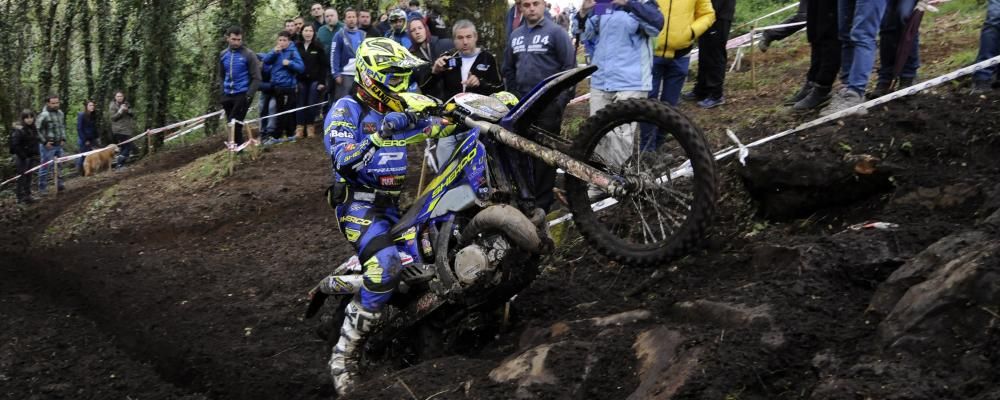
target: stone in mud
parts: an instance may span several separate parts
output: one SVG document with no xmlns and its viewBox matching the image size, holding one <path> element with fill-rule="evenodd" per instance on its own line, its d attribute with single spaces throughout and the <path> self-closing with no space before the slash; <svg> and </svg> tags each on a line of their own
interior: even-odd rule
<svg viewBox="0 0 1000 400">
<path fill-rule="evenodd" d="M 985 233 L 977 231 L 969 231 L 944 237 L 931 245 L 893 272 L 879 287 L 873 296 L 869 306 L 867 312 L 875 316 L 880 317 L 887 315 L 896 305 L 900 299 L 909 288 L 926 280 L 938 267 L 955 259 L 972 245 L 982 242 L 988 237 Z"/>
<path fill-rule="evenodd" d="M 952 257 L 945 257 L 930 267 L 926 279 L 909 287 L 878 327 L 878 335 L 881 345 L 896 349 L 907 350 L 914 354 L 937 349 L 954 349 L 966 341 L 980 342 L 987 340 L 991 325 L 997 323 L 1000 301 L 1000 241 L 994 236 L 985 240 L 971 243 Z"/>
<path fill-rule="evenodd" d="M 491 371 L 489 375 L 490 379 L 498 383 L 517 383 L 516 397 L 522 399 L 528 399 L 536 397 L 528 387 L 543 385 L 556 385 L 560 383 L 557 374 L 554 370 L 558 368 L 564 371 L 567 366 L 562 365 L 556 366 L 550 365 L 555 354 L 560 352 L 573 353 L 584 355 L 590 353 L 594 347 L 592 343 L 579 341 L 562 341 L 558 342 L 539 345 L 524 351 L 513 357 L 509 358 Z M 581 368 L 581 373 L 586 373 L 587 368 Z"/>
<path fill-rule="evenodd" d="M 750 195 L 758 202 L 760 213 L 767 218 L 782 220 L 808 215 L 822 208 L 844 205 L 884 192 L 892 190 L 893 186 L 889 178 L 894 174 L 894 167 L 879 164 L 876 158 L 868 155 L 851 155 L 843 156 L 828 152 L 785 153 L 772 151 L 753 153 L 747 160 L 746 166 L 737 171 Z"/>
<path fill-rule="evenodd" d="M 699 365 L 699 357 L 702 351 L 699 347 L 679 352 L 678 349 L 685 339 L 679 332 L 668 329 L 664 326 L 659 326 L 653 329 L 645 331 L 638 336 L 633 347 L 639 362 L 639 371 L 640 383 L 638 387 L 627 399 L 632 400 L 664 400 L 672 398 L 686 383 L 688 379 Z"/>
</svg>

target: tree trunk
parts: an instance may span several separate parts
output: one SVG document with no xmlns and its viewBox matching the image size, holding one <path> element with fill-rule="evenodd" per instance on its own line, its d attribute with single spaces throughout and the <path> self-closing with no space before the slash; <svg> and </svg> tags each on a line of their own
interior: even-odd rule
<svg viewBox="0 0 1000 400">
<path fill-rule="evenodd" d="M 58 0 L 50 0 L 48 9 L 43 8 L 42 0 L 39 0 L 37 5 L 34 9 L 36 14 L 36 19 L 41 29 L 41 40 L 38 49 L 41 59 L 38 76 L 38 86 L 44 96 L 49 96 L 52 84 L 52 69 L 54 60 L 52 48 L 52 39 L 54 23 L 58 6 Z"/>
<path fill-rule="evenodd" d="M 83 47 L 84 55 L 84 72 L 87 91 L 87 96 L 92 99 L 96 94 L 95 89 L 92 46 L 93 46 L 93 35 L 91 29 L 91 24 L 92 14 L 89 0 L 83 0 L 83 4 L 81 8 L 80 23 L 81 42 Z"/>
<path fill-rule="evenodd" d="M 81 4 L 84 0 L 70 0 L 65 9 L 64 14 L 59 23 L 58 38 L 53 48 L 55 55 L 55 64 L 58 75 L 58 94 L 63 103 L 65 110 L 69 110 L 69 105 L 73 103 L 73 99 L 70 99 L 70 74 L 72 66 L 71 58 L 73 46 L 72 43 L 72 36 L 74 24 L 72 18 L 80 13 Z"/>
</svg>

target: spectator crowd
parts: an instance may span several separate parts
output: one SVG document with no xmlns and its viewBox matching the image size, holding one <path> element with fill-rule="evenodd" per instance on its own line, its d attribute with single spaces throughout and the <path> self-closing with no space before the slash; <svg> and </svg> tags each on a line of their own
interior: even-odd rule
<svg viewBox="0 0 1000 400">
<path fill-rule="evenodd" d="M 422 6 L 419 0 L 402 0 L 381 10 L 347 8 L 340 10 L 317 3 L 311 5 L 307 16 L 292 16 L 274 36 L 274 47 L 257 53 L 243 45 L 243 30 L 232 26 L 224 35 L 229 46 L 220 52 L 217 66 L 222 85 L 220 101 L 229 120 L 243 121 L 250 107 L 255 105 L 264 119 L 259 133 L 266 144 L 316 135 L 323 109 L 308 106 L 354 94 L 356 51 L 366 38 L 389 37 L 429 64 L 414 72 L 414 90 L 445 100 L 462 91 L 489 94 L 505 90 L 522 97 L 545 77 L 576 67 L 580 48 L 586 61 L 598 67 L 590 82 L 590 111 L 593 115 L 608 104 L 630 98 L 650 97 L 674 105 L 685 99 L 706 110 L 725 105 L 726 47 L 738 0 L 582 0 L 578 8 L 554 9 L 544 0 L 515 0 L 505 19 L 506 42 L 501 59 L 478 46 L 479 32 L 474 20 L 451 21 L 436 5 Z M 915 83 L 920 65 L 919 34 L 907 36 L 918 0 L 800 0 L 798 11 L 785 22 L 806 24 L 766 31 L 756 46 L 765 53 L 777 42 L 805 27 L 811 50 L 809 68 L 800 89 L 784 103 L 796 111 L 820 110 L 820 115 L 831 114 Z M 50 96 L 41 111 L 24 110 L 12 132 L 11 149 L 19 173 L 63 155 L 66 138 L 66 124 L 58 96 Z M 124 93 L 119 90 L 104 111 L 115 143 L 122 143 L 115 164 L 120 167 L 135 153 L 135 147 L 127 141 L 137 132 L 136 120 Z M 988 0 L 977 62 L 1000 55 L 1000 0 Z M 89 99 L 77 117 L 77 148 L 81 152 L 101 147 L 97 124 L 102 108 Z M 557 134 L 571 93 L 565 93 L 541 114 L 535 125 Z M 997 68 L 987 68 L 973 75 L 972 93 L 981 95 L 992 90 Z M 682 93 L 695 47 L 699 53 L 694 88 Z M 30 173 L 16 184 L 17 199 L 31 203 Z M 538 185 L 551 188 L 555 171 L 539 167 L 535 172 Z M 45 194 L 55 166 L 50 165 L 39 171 L 38 191 Z M 453 139 L 439 142 L 438 156 L 449 154 L 455 143 Z M 243 143 L 244 128 L 236 124 L 234 144 Z M 874 70 L 876 84 L 868 88 Z M 55 190 L 63 190 L 61 180 Z"/>
</svg>

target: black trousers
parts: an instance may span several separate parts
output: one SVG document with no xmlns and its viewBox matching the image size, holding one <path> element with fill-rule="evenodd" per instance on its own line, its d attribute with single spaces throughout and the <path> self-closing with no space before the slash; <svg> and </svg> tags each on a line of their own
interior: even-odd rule
<svg viewBox="0 0 1000 400">
<path fill-rule="evenodd" d="M 24 174 L 17 179 L 15 190 L 17 200 L 24 200 L 30 197 L 32 174 L 25 174 L 26 171 L 38 165 L 39 161 L 39 157 L 33 157 L 23 158 L 19 156 L 15 156 L 15 166 L 17 175 Z"/>
<path fill-rule="evenodd" d="M 277 113 L 281 113 L 295 108 L 298 104 L 297 97 L 297 87 L 288 88 L 274 87 L 273 90 Z M 296 123 L 296 117 L 295 113 L 288 113 L 277 116 L 277 128 L 273 136 L 279 138 L 286 136 L 293 136 Z"/>
<path fill-rule="evenodd" d="M 726 46 L 732 21 L 721 19 L 716 21 L 708 31 L 698 39 L 699 58 L 697 82 L 693 90 L 698 98 L 713 98 L 717 99 L 723 97 L 723 88 L 727 66 L 727 55 Z"/>
<path fill-rule="evenodd" d="M 551 208 L 555 199 L 553 191 L 556 177 L 556 168 L 534 158 L 530 158 L 530 162 L 534 184 L 532 191 L 535 198 L 535 206 L 541 208 L 547 213 Z M 568 101 L 568 96 L 560 96 L 559 100 L 555 101 L 542 111 L 535 122 L 536 126 L 549 132 L 554 135 L 559 136 L 561 131 L 561 126 L 563 118 L 563 112 Z"/>
<path fill-rule="evenodd" d="M 770 30 L 765 31 L 763 35 L 766 41 L 780 41 L 805 28 L 805 25 L 800 25 Z M 789 24 L 801 22 L 805 22 L 807 19 L 807 14 L 808 0 L 800 0 L 797 12 L 788 18 L 780 22 L 780 24 Z M 821 2 L 825 0 L 817 0 Z"/>
<path fill-rule="evenodd" d="M 810 66 L 807 76 L 807 80 L 814 82 L 821 86 L 831 86 L 837 78 L 841 65 L 841 42 L 837 39 L 834 39 L 811 43 L 811 53 Z"/>
<path fill-rule="evenodd" d="M 245 119 L 249 105 L 246 92 L 229 95 L 223 95 L 221 99 L 221 104 L 225 112 L 227 122 L 233 120 L 241 121 Z M 236 123 L 234 129 L 234 142 L 238 145 L 243 143 L 243 123 Z"/>
</svg>

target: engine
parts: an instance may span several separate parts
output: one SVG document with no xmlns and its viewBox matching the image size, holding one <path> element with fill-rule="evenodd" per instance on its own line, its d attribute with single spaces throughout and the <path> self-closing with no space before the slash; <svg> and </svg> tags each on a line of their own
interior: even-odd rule
<svg viewBox="0 0 1000 400">
<path fill-rule="evenodd" d="M 479 283 L 497 284 L 501 276 L 496 273 L 501 261 L 506 257 L 511 249 L 510 245 L 502 235 L 492 235 L 483 238 L 459 250 L 456 254 L 454 264 L 454 269 L 456 276 L 461 284 L 467 287 Z"/>
</svg>

